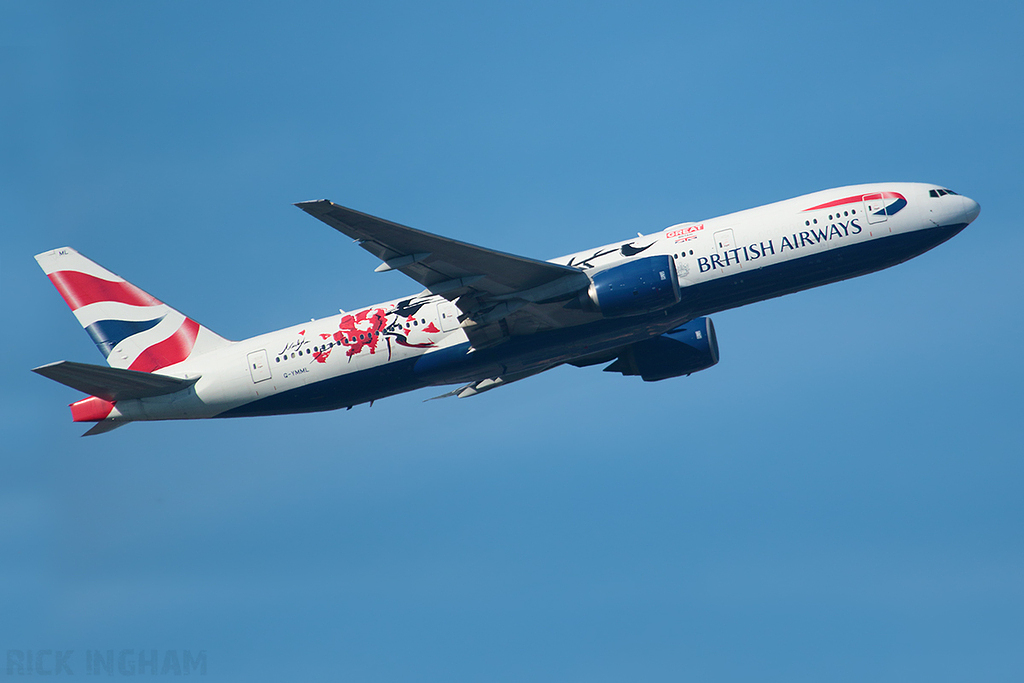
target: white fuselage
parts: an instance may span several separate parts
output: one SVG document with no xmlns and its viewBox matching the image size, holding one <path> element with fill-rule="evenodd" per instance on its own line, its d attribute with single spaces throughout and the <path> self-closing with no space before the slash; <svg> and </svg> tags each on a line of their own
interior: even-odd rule
<svg viewBox="0 0 1024 683">
<path fill-rule="evenodd" d="M 935 197 L 938 186 L 914 183 L 885 183 L 832 189 L 693 223 L 684 223 L 653 233 L 550 260 L 592 273 L 635 259 L 664 254 L 674 259 L 683 301 L 663 313 L 609 321 L 599 320 L 549 334 L 543 331 L 511 338 L 517 343 L 498 345 L 474 358 L 465 329 L 458 324 L 454 304 L 427 292 L 304 323 L 241 341 L 160 370 L 161 375 L 200 379 L 186 392 L 153 398 L 119 401 L 111 418 L 134 420 L 173 419 L 308 411 L 343 407 L 424 386 L 551 367 L 585 351 L 591 352 L 651 336 L 694 317 L 884 268 L 907 259 L 940 243 L 967 225 L 979 212 L 975 201 L 950 193 Z M 444 363 L 430 363 L 426 356 L 447 353 Z M 266 407 L 247 411 L 245 405 Z"/>
</svg>

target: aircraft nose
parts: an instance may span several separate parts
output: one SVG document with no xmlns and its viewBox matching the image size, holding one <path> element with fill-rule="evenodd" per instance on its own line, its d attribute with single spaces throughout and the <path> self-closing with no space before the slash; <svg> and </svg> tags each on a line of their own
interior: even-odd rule
<svg viewBox="0 0 1024 683">
<path fill-rule="evenodd" d="M 962 196 L 964 223 L 970 223 L 977 218 L 980 213 L 980 205 L 975 201 L 965 196 Z"/>
</svg>

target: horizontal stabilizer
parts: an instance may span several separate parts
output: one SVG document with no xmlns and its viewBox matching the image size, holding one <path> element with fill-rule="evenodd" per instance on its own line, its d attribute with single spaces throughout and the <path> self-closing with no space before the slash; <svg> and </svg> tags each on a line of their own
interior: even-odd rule
<svg viewBox="0 0 1024 683">
<path fill-rule="evenodd" d="M 182 379 L 156 374 L 67 361 L 60 361 L 32 369 L 38 374 L 88 394 L 110 401 L 144 398 L 173 393 L 186 389 L 195 383 L 199 378 Z"/>
<path fill-rule="evenodd" d="M 92 436 L 108 432 L 118 428 L 129 423 L 126 421 L 105 420 L 96 423 L 94 426 L 80 436 Z"/>
</svg>

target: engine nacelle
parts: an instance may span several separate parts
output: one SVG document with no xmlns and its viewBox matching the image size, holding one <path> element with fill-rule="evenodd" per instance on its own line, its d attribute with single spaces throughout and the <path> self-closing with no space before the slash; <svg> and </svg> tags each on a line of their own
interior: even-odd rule
<svg viewBox="0 0 1024 683">
<path fill-rule="evenodd" d="M 713 323 L 710 318 L 700 317 L 657 337 L 633 344 L 623 349 L 615 361 L 604 370 L 610 372 L 619 372 L 625 375 L 640 375 L 644 381 L 655 381 L 689 374 L 714 366 L 719 360 L 719 351 Z"/>
<path fill-rule="evenodd" d="M 591 286 L 580 296 L 580 302 L 584 308 L 602 313 L 606 317 L 617 317 L 642 314 L 663 309 L 678 303 L 681 296 L 675 264 L 670 256 L 661 255 L 638 259 L 598 272 L 591 276 Z"/>
</svg>

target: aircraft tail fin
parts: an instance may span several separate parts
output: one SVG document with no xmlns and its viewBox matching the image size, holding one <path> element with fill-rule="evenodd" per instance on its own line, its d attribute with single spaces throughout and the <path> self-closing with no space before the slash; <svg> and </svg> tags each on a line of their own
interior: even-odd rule
<svg viewBox="0 0 1024 683">
<path fill-rule="evenodd" d="M 83 328 L 88 332 L 111 367 L 148 373 L 184 362 L 189 358 L 232 343 L 70 248 L 64 247 L 36 255 L 36 260 L 69 306 Z"/>
</svg>

